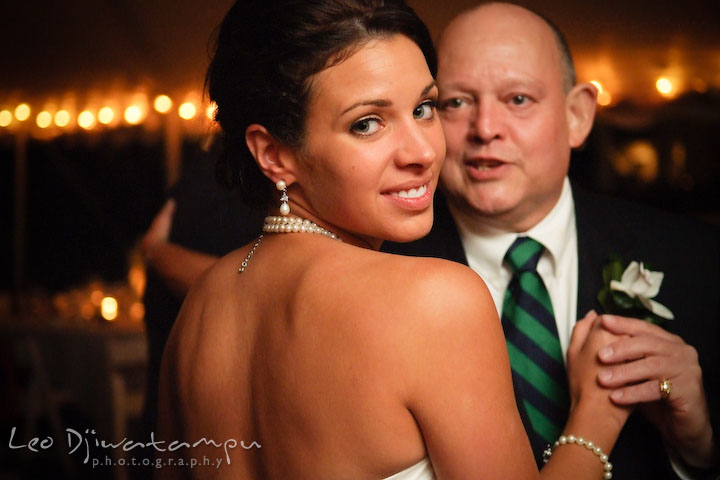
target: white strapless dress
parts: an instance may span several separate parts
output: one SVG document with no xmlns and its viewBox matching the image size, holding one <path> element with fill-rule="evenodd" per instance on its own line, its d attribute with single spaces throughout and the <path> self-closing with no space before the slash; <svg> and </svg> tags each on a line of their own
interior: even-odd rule
<svg viewBox="0 0 720 480">
<path fill-rule="evenodd" d="M 416 464 L 404 470 L 382 480 L 435 480 L 436 478 L 430 461 L 428 456 Z"/>
</svg>

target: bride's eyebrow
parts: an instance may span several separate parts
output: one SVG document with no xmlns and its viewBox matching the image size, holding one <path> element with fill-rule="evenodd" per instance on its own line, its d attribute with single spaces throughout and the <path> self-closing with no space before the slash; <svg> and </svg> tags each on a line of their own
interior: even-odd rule
<svg viewBox="0 0 720 480">
<path fill-rule="evenodd" d="M 424 96 L 428 93 L 435 87 L 436 87 L 437 83 L 434 79 L 429 85 L 424 88 L 420 96 Z"/>
<path fill-rule="evenodd" d="M 364 106 L 370 105 L 380 107 L 387 107 L 392 105 L 391 101 L 384 99 L 375 99 L 371 100 L 363 100 L 355 103 L 350 106 L 341 112 L 340 116 L 341 116 L 354 109 L 359 107 Z M 428 94 L 436 85 L 436 81 L 434 80 L 424 88 L 419 96 L 422 97 Z"/>
<path fill-rule="evenodd" d="M 376 99 L 372 100 L 363 100 L 355 103 L 350 106 L 341 112 L 340 116 L 341 116 L 354 109 L 359 107 L 364 106 L 370 105 L 380 107 L 387 107 L 393 104 L 391 101 L 383 99 Z"/>
</svg>

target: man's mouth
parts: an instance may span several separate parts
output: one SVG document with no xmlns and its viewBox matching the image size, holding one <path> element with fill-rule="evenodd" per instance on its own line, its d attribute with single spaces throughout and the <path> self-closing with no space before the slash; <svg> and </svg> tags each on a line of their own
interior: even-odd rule
<svg viewBox="0 0 720 480">
<path fill-rule="evenodd" d="M 505 164 L 505 162 L 499 160 L 493 159 L 472 159 L 465 162 L 466 165 L 474 169 L 481 171 L 487 171 L 501 166 Z"/>
</svg>

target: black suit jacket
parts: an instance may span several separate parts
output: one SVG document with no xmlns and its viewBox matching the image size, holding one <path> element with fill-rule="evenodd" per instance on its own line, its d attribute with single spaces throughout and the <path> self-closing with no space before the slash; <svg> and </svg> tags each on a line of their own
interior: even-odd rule
<svg viewBox="0 0 720 480">
<path fill-rule="evenodd" d="M 715 432 L 720 432 L 718 419 L 720 372 L 720 237 L 715 229 L 692 220 L 658 211 L 613 198 L 592 194 L 573 185 L 578 237 L 579 268 L 577 314 L 580 319 L 591 309 L 603 311 L 596 298 L 603 285 L 601 272 L 610 254 L 618 254 L 626 261 L 642 261 L 665 273 L 661 291 L 655 299 L 672 310 L 676 318 L 667 327 L 697 349 Z M 657 430 L 638 413 L 634 413 L 623 430 L 611 455 L 615 479 L 672 479 L 676 478 Z M 467 260 L 453 219 L 442 196 L 437 195 L 435 205 L 435 220 L 432 230 L 425 238 L 409 244 L 385 244 L 382 249 L 396 253 L 444 258 L 466 264 Z"/>
</svg>

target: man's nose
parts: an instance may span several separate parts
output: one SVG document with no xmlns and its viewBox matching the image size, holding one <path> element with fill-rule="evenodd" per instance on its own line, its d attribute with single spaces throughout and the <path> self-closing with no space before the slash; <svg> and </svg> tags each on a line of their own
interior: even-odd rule
<svg viewBox="0 0 720 480">
<path fill-rule="evenodd" d="M 476 104 L 474 114 L 471 120 L 471 128 L 469 133 L 474 141 L 481 143 L 488 143 L 496 139 L 502 138 L 504 134 L 503 125 L 502 109 L 498 102 L 490 99 L 482 99 Z"/>
</svg>

